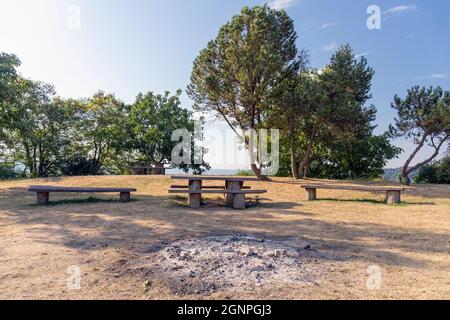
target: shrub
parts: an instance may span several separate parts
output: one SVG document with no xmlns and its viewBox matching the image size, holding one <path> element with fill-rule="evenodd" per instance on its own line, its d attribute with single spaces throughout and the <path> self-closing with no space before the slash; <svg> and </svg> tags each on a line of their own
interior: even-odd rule
<svg viewBox="0 0 450 320">
<path fill-rule="evenodd" d="M 419 183 L 442 184 L 450 184 L 450 155 L 440 160 L 428 165 L 421 168 L 418 173 L 414 178 L 414 182 Z"/>
<path fill-rule="evenodd" d="M 254 172 L 251 170 L 239 170 L 236 172 L 236 176 L 240 176 L 244 177 L 255 176 Z"/>
<path fill-rule="evenodd" d="M 14 165 L 5 163 L 0 163 L 0 179 L 13 179 L 21 177 L 21 174 L 16 171 Z"/>
</svg>

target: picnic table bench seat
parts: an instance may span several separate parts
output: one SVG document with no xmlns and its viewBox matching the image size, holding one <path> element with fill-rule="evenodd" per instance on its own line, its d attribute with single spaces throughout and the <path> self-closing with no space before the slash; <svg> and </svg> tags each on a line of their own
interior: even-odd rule
<svg viewBox="0 0 450 320">
<path fill-rule="evenodd" d="M 225 188 L 225 186 L 202 186 L 202 189 L 211 189 L 224 190 Z M 171 185 L 171 188 L 174 189 L 187 189 L 190 187 L 186 185 Z M 242 189 L 248 190 L 252 188 L 249 186 L 241 186 L 241 190 Z"/>
<path fill-rule="evenodd" d="M 27 190 L 30 192 L 35 192 L 37 196 L 37 205 L 43 205 L 48 204 L 49 200 L 49 194 L 54 192 L 61 193 L 120 193 L 120 202 L 126 202 L 130 201 L 131 193 L 137 191 L 136 189 L 132 188 L 103 188 L 81 187 L 70 187 L 48 186 L 32 186 Z"/>
<path fill-rule="evenodd" d="M 301 185 L 301 188 L 304 188 L 306 192 L 306 201 L 312 201 L 317 200 L 317 189 L 342 190 L 358 191 L 377 192 L 386 192 L 386 202 L 389 204 L 396 204 L 400 203 L 401 199 L 401 192 L 405 190 L 403 187 L 383 186 L 354 186 L 332 185 L 308 184 L 304 184 L 306 185 Z"/>
</svg>

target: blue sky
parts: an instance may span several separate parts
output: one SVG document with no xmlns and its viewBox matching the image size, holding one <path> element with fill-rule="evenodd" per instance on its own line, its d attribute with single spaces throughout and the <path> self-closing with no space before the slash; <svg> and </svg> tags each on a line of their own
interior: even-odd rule
<svg viewBox="0 0 450 320">
<path fill-rule="evenodd" d="M 139 91 L 163 92 L 167 90 L 174 92 L 177 88 L 185 89 L 188 83 L 193 60 L 201 49 L 217 34 L 218 29 L 243 7 L 261 4 L 265 1 L 169 0 L 162 1 L 144 0 L 39 0 L 0 0 L 0 51 L 16 53 L 24 63 L 19 70 L 24 76 L 54 84 L 59 94 L 66 97 L 86 97 L 100 89 L 114 93 L 123 100 L 131 102 Z M 403 96 L 408 88 L 414 85 L 440 85 L 450 91 L 450 1 L 444 0 L 427 1 L 423 0 L 399 1 L 363 0 L 279 0 L 266 2 L 277 8 L 285 8 L 294 21 L 299 37 L 297 45 L 310 50 L 312 67 L 322 68 L 338 45 L 349 42 L 357 54 L 365 54 L 370 64 L 376 71 L 372 92 L 374 97 L 371 102 L 378 108 L 377 133 L 383 132 L 396 114 L 390 107 L 393 96 L 397 93 Z M 217 139 L 213 143 L 210 158 L 216 167 L 225 167 L 220 155 L 228 153 L 234 148 L 233 144 Z M 365 24 L 369 15 L 365 12 L 370 5 L 378 5 L 382 13 L 381 30 L 369 30 Z M 72 28 L 73 6 L 80 9 L 80 28 Z M 411 145 L 402 140 L 394 142 L 407 151 L 411 151 Z M 209 130 L 225 128 L 219 121 L 208 124 Z M 405 159 L 404 153 L 400 158 L 390 162 L 388 166 L 399 166 Z M 192 103 L 184 95 L 182 104 L 189 109 Z M 425 157 L 425 152 L 418 159 Z M 210 139 L 214 136 L 211 130 Z"/>
</svg>

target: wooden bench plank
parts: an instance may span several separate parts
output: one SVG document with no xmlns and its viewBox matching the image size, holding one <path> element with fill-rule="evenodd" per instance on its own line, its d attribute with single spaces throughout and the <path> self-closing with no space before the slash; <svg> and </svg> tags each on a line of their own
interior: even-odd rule
<svg viewBox="0 0 450 320">
<path fill-rule="evenodd" d="M 392 187 L 388 186 L 384 187 L 380 187 L 376 186 L 377 187 L 365 186 L 351 186 L 331 185 L 301 185 L 301 188 L 308 189 L 329 189 L 357 191 L 371 191 L 375 192 L 396 191 L 404 191 L 405 189 L 406 188 L 398 187 Z"/>
<path fill-rule="evenodd" d="M 191 180 L 210 181 L 260 181 L 260 179 L 256 178 L 243 178 L 231 176 L 183 176 L 175 175 L 170 177 L 172 178 L 170 179 L 187 180 Z"/>
<path fill-rule="evenodd" d="M 224 190 L 220 191 L 212 190 L 187 190 L 175 189 L 171 189 L 167 191 L 170 193 L 174 193 L 201 194 L 230 194 L 256 194 L 267 193 L 267 190 Z"/>
<path fill-rule="evenodd" d="M 202 186 L 202 189 L 213 189 L 224 190 L 225 188 L 225 186 Z M 170 188 L 177 189 L 187 189 L 190 187 L 186 185 L 171 185 Z M 244 189 L 247 190 L 252 188 L 249 186 L 242 186 L 241 189 Z"/>
<path fill-rule="evenodd" d="M 56 192 L 79 193 L 105 193 L 112 192 L 110 193 L 121 192 L 134 192 L 138 190 L 131 188 L 96 188 L 86 187 L 88 188 L 80 187 L 67 187 L 47 186 L 31 186 L 27 191 L 34 192 Z"/>
</svg>

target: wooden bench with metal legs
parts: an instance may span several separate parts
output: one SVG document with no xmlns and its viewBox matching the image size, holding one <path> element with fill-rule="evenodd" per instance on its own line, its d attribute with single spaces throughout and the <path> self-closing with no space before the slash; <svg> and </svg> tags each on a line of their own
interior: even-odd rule
<svg viewBox="0 0 450 320">
<path fill-rule="evenodd" d="M 358 191 L 375 192 L 386 192 L 386 202 L 389 204 L 396 204 L 400 203 L 401 199 L 401 192 L 405 190 L 401 187 L 380 187 L 350 186 L 328 185 L 302 185 L 301 187 L 305 189 L 306 193 L 306 201 L 312 201 L 317 200 L 317 189 L 342 190 Z"/>
<path fill-rule="evenodd" d="M 126 202 L 130 201 L 131 196 L 131 192 L 138 191 L 133 188 L 91 188 L 69 187 L 45 186 L 32 186 L 27 190 L 30 192 L 35 192 L 37 196 L 37 205 L 43 205 L 48 204 L 49 200 L 49 194 L 54 192 L 63 193 L 120 193 L 120 202 Z"/>
</svg>

